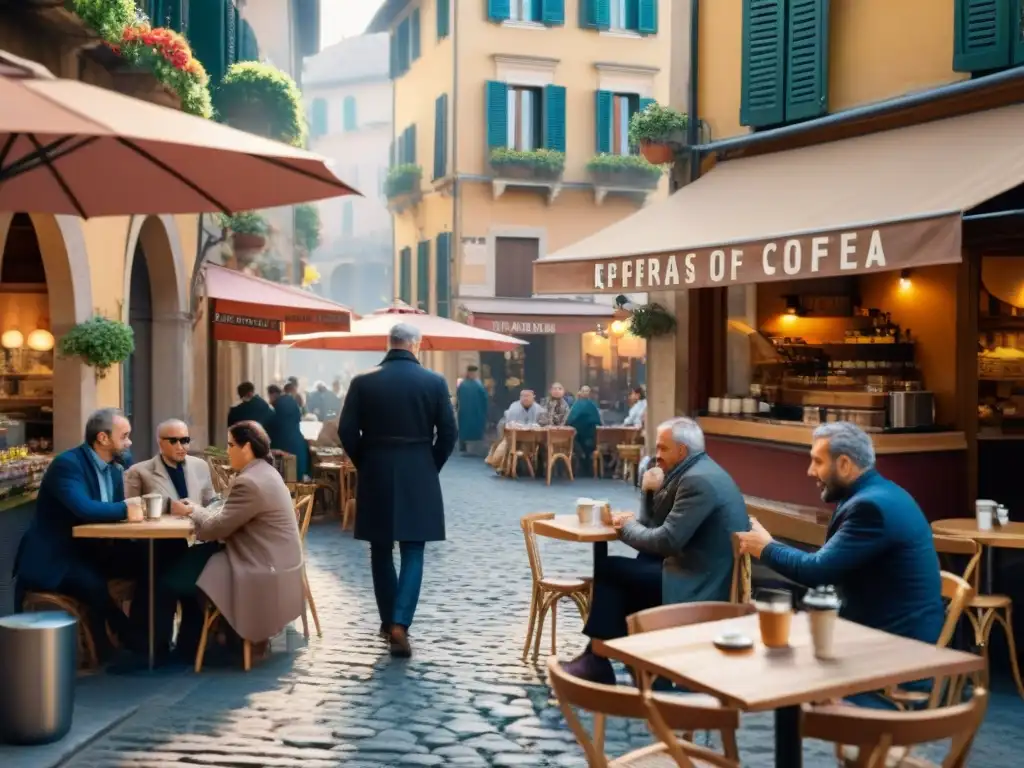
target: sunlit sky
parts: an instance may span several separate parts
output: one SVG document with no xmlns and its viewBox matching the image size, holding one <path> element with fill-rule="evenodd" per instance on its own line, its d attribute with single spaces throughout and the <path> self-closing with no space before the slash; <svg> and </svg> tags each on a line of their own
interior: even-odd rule
<svg viewBox="0 0 1024 768">
<path fill-rule="evenodd" d="M 321 0 L 321 17 L 322 47 L 326 47 L 335 43 L 344 38 L 358 35 L 362 33 L 373 16 L 382 4 L 384 0 Z"/>
</svg>

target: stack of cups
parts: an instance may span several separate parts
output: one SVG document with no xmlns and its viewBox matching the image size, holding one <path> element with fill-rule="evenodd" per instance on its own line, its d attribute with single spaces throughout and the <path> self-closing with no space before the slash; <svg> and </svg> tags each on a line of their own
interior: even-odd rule
<svg viewBox="0 0 1024 768">
<path fill-rule="evenodd" d="M 839 600 L 834 587 L 827 586 L 810 590 L 803 599 L 803 605 L 808 614 L 815 657 L 819 659 L 834 659 L 834 632 L 839 610 Z"/>
<path fill-rule="evenodd" d="M 982 500 L 978 499 L 975 503 L 977 529 L 980 531 L 988 531 L 992 529 L 998 506 L 997 502 L 990 500 Z"/>
</svg>

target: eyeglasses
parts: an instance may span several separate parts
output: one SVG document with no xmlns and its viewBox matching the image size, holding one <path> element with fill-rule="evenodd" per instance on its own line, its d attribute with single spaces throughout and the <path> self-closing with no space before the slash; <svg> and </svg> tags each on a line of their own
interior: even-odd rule
<svg viewBox="0 0 1024 768">
<path fill-rule="evenodd" d="M 189 445 L 191 441 L 191 437 L 165 437 L 161 439 L 164 439 L 172 445 L 176 445 L 180 443 L 182 445 Z"/>
</svg>

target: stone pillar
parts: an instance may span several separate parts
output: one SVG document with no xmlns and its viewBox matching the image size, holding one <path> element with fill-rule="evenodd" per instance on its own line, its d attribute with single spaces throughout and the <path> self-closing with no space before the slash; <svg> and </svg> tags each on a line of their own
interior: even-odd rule
<svg viewBox="0 0 1024 768">
<path fill-rule="evenodd" d="M 186 312 L 175 312 L 170 314 L 155 315 L 152 322 L 152 418 L 154 427 L 165 420 L 173 418 L 188 421 L 190 413 L 189 399 L 194 361 L 190 318 Z"/>
<path fill-rule="evenodd" d="M 83 441 L 85 421 L 96 407 L 97 397 L 96 393 L 97 389 L 94 369 L 84 364 L 77 358 L 64 358 L 54 353 L 53 399 L 54 409 L 54 453 L 74 447 Z M 58 339 L 69 331 L 72 325 L 62 325 L 54 324 L 51 331 Z"/>
<path fill-rule="evenodd" d="M 689 331 L 689 305 L 687 292 L 658 292 L 649 294 L 649 302 L 659 304 L 675 317 L 677 325 L 674 333 L 647 340 L 647 390 L 646 439 L 649 453 L 653 455 L 657 425 L 675 416 L 688 415 L 686 405 L 688 399 L 689 351 L 688 339 Z"/>
</svg>

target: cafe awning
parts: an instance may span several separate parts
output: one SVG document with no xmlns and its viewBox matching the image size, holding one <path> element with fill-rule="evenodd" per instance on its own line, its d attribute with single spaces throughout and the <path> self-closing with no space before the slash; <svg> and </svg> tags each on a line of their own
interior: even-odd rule
<svg viewBox="0 0 1024 768">
<path fill-rule="evenodd" d="M 350 331 L 352 312 L 344 306 L 297 287 L 275 283 L 255 276 L 213 264 L 205 264 L 206 297 L 211 300 L 211 311 L 214 339 L 222 341 L 232 341 L 259 344 L 281 344 L 285 334 L 304 334 L 328 331 Z"/>
<path fill-rule="evenodd" d="M 819 145 L 720 163 L 702 178 L 670 196 L 534 264 L 534 291 L 541 294 L 616 293 L 708 287 L 886 271 L 961 261 L 962 213 L 1024 182 L 1024 105 L 1016 105 Z"/>
<path fill-rule="evenodd" d="M 596 330 L 599 323 L 612 321 L 614 311 L 613 306 L 586 301 L 564 299 L 536 298 L 527 299 L 482 297 L 478 298 L 460 298 L 455 301 L 467 314 L 467 324 L 493 332 L 523 335 L 579 334 Z"/>
</svg>

